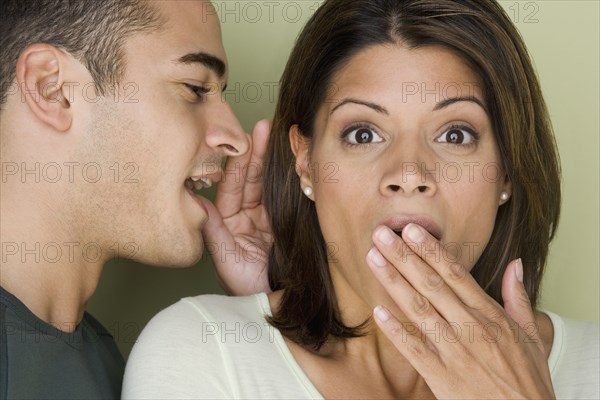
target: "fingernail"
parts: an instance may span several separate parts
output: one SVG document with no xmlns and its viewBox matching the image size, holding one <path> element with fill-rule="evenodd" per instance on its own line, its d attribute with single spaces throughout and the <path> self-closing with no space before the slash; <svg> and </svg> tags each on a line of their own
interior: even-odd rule
<svg viewBox="0 0 600 400">
<path fill-rule="evenodd" d="M 403 234 L 405 234 L 407 238 L 408 239 L 413 242 L 416 243 L 423 241 L 424 237 L 424 235 L 420 228 L 416 224 L 410 223 L 403 230 Z"/>
<path fill-rule="evenodd" d="M 395 239 L 394 237 L 395 235 L 391 233 L 389 229 L 384 227 L 380 227 L 377 231 L 376 233 L 376 237 L 382 242 L 387 245 L 391 245 L 393 243 Z"/>
<path fill-rule="evenodd" d="M 390 317 L 390 313 L 382 306 L 378 306 L 374 308 L 374 313 L 377 319 L 383 322 L 389 321 Z"/>
<path fill-rule="evenodd" d="M 516 260 L 516 265 L 515 272 L 517 280 L 522 283 L 523 281 L 523 267 L 521 258 L 520 258 Z"/>
<path fill-rule="evenodd" d="M 378 250 L 374 247 L 369 251 L 368 256 L 372 263 L 378 267 L 385 267 L 386 265 L 386 261 L 385 259 Z"/>
</svg>

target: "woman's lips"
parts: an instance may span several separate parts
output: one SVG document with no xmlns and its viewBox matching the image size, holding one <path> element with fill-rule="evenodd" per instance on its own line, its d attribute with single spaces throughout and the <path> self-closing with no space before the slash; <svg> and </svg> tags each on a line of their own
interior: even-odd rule
<svg viewBox="0 0 600 400">
<path fill-rule="evenodd" d="M 401 236 L 402 231 L 409 223 L 414 223 L 424 228 L 440 242 L 443 236 L 442 230 L 440 227 L 431 217 L 422 215 L 397 215 L 389 218 L 380 223 L 387 226 L 394 231 L 397 235 Z"/>
</svg>

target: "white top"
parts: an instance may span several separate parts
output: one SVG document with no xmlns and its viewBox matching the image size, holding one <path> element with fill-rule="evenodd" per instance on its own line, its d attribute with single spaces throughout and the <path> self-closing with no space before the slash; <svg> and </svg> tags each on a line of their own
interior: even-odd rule
<svg viewBox="0 0 600 400">
<path fill-rule="evenodd" d="M 146 326 L 133 349 L 126 367 L 122 395 L 124 399 L 229 399 L 236 398 L 249 399 L 288 399 L 323 398 L 307 377 L 290 352 L 280 332 L 269 325 L 263 317 L 271 314 L 267 295 L 263 293 L 247 297 L 231 297 L 207 295 L 183 299 L 159 313 Z M 569 320 L 547 311 L 554 326 L 554 341 L 548 361 L 557 398 L 572 399 L 600 399 L 600 332 L 598 323 Z"/>
</svg>

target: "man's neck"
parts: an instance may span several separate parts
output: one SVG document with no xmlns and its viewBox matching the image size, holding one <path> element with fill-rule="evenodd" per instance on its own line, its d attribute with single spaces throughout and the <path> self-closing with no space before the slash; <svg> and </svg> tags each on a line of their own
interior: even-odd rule
<svg viewBox="0 0 600 400">
<path fill-rule="evenodd" d="M 20 300 L 37 317 L 63 331 L 73 332 L 83 317 L 86 304 L 96 289 L 106 260 L 97 256 L 100 245 L 83 245 L 89 241 L 79 240 L 60 226 L 49 226 L 39 211 L 34 209 L 24 218 L 16 218 L 17 213 L 8 213 L 5 208 L 1 211 L 2 223 L 0 234 L 2 249 L 2 257 L 0 267 L 0 285 Z"/>
<path fill-rule="evenodd" d="M 95 274 L 89 271 L 85 279 L 81 277 L 64 270 L 65 266 L 60 266 L 42 263 L 38 264 L 2 264 L 1 269 L 0 286 L 16 297 L 35 315 L 42 320 L 52 325 L 61 331 L 70 332 L 74 331 L 82 320 L 87 302 L 95 290 L 99 281 L 101 269 Z M 90 267 L 70 265 L 66 268 L 78 268 L 86 269 Z"/>
</svg>

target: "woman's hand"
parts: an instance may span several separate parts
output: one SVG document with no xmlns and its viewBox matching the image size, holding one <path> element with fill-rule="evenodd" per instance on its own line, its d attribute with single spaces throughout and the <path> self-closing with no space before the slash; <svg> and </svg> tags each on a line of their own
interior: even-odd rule
<svg viewBox="0 0 600 400">
<path fill-rule="evenodd" d="M 448 261 L 441 244 L 426 230 L 415 224 L 410 224 L 402 231 L 402 239 L 387 227 L 378 227 L 373 236 L 375 246 L 366 258 L 370 268 L 408 320 L 401 322 L 384 307 L 378 305 L 373 314 L 378 325 L 399 351 L 421 375 L 437 398 L 452 399 L 513 399 L 517 398 L 536 399 L 548 399 L 555 398 L 545 352 L 528 298 L 522 283 L 522 267 L 520 259 L 508 264 L 503 280 L 502 293 L 505 309 L 488 296 L 464 267 L 459 264 Z"/>
<path fill-rule="evenodd" d="M 255 125 L 251 138 L 251 151 L 242 157 L 229 158 L 223 174 L 223 180 L 218 186 L 215 203 L 216 207 L 206 201 L 209 214 L 209 219 L 203 230 L 206 247 L 212 258 L 222 287 L 231 295 L 246 295 L 262 292 L 270 292 L 267 274 L 267 264 L 268 252 L 272 243 L 271 227 L 262 200 L 263 180 L 265 156 L 271 125 L 268 120 L 261 120 Z"/>
</svg>

